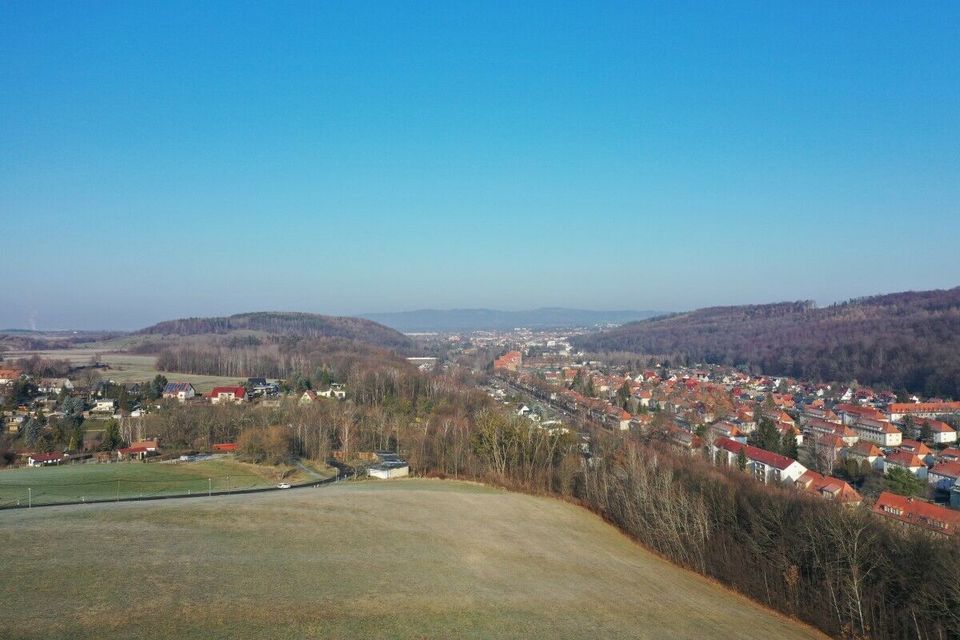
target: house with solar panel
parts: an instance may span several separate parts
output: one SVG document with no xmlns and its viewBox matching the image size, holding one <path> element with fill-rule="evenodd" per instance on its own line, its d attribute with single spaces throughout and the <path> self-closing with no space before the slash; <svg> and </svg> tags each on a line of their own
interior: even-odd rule
<svg viewBox="0 0 960 640">
<path fill-rule="evenodd" d="M 179 402 L 183 402 L 196 396 L 196 392 L 190 383 L 184 382 L 170 382 L 163 388 L 162 397 L 166 399 L 171 398 L 177 399 Z"/>
</svg>

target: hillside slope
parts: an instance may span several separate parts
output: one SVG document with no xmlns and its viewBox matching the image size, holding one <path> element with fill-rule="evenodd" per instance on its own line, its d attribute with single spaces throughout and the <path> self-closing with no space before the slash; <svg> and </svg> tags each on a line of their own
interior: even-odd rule
<svg viewBox="0 0 960 640">
<path fill-rule="evenodd" d="M 0 583 L 0 611 L 7 637 L 231 638 L 704 638 L 823 638 L 818 632 L 785 619 L 643 550 L 593 514 L 566 503 L 456 482 L 405 480 L 386 483 L 368 482 L 266 494 L 144 504 L 98 505 L 0 513 L 0 557 L 7 579 Z"/>
<path fill-rule="evenodd" d="M 338 338 L 366 343 L 387 348 L 405 348 L 411 345 L 410 339 L 395 330 L 367 319 L 292 312 L 252 312 L 223 317 L 187 318 L 161 322 L 136 332 L 145 335 L 171 335 L 186 336 L 208 334 L 226 334 L 238 331 L 256 331 L 276 335 L 288 335 L 312 338 Z"/>
<path fill-rule="evenodd" d="M 580 349 L 597 352 L 625 351 L 650 354 L 675 355 L 692 360 L 729 365 L 747 365 L 761 372 L 820 380 L 858 381 L 933 395 L 960 397 L 960 287 L 947 290 L 900 293 L 856 299 L 819 309 L 809 302 L 710 308 L 628 324 L 609 331 L 579 338 L 575 343 Z"/>
</svg>

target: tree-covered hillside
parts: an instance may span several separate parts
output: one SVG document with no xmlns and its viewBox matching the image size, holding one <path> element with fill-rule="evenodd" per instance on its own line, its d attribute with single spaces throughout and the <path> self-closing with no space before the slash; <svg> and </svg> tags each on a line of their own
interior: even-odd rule
<svg viewBox="0 0 960 640">
<path fill-rule="evenodd" d="M 188 318 L 162 322 L 142 330 L 137 333 L 152 335 L 179 335 L 224 334 L 239 330 L 260 331 L 275 335 L 289 335 L 313 338 L 340 338 L 357 341 L 388 348 L 401 349 L 409 347 L 412 341 L 398 331 L 369 320 L 352 317 L 339 317 L 305 313 L 283 312 L 256 312 L 231 315 L 227 317 Z"/>
<path fill-rule="evenodd" d="M 746 366 L 756 371 L 816 380 L 854 381 L 933 395 L 960 397 L 960 289 L 908 292 L 860 298 L 818 309 L 812 302 L 801 302 L 711 308 L 628 324 L 612 330 L 579 338 L 576 343 L 579 348 L 595 352 L 622 351 L 662 355 L 734 366 Z"/>
</svg>

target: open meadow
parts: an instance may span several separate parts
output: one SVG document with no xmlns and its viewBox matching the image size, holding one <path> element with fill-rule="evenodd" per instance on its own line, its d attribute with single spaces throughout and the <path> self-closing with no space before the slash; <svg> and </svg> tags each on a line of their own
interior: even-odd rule
<svg viewBox="0 0 960 640">
<path fill-rule="evenodd" d="M 91 348 L 25 351 L 11 351 L 4 354 L 10 360 L 36 355 L 49 360 L 66 360 L 76 365 L 84 365 L 90 363 L 92 358 L 96 358 L 110 368 L 100 370 L 102 377 L 117 383 L 131 383 L 152 380 L 159 372 L 171 381 L 190 382 L 198 393 L 207 393 L 217 386 L 226 386 L 238 384 L 239 379 L 231 377 L 187 374 L 161 371 L 156 370 L 157 357 L 153 355 L 134 354 L 123 352 L 108 352 Z"/>
<path fill-rule="evenodd" d="M 649 553 L 586 510 L 561 502 L 456 481 L 413 480 L 353 482 L 279 492 L 171 501 L 89 505 L 0 512 L 0 556 L 5 578 L 0 584 L 0 614 L 5 638 L 20 638 L 328 638 L 823 638 L 818 632 L 784 618 Z"/>
<path fill-rule="evenodd" d="M 294 467 L 281 468 L 243 463 L 227 457 L 194 462 L 136 462 L 69 464 L 62 466 L 0 470 L 0 507 L 27 505 L 29 499 L 35 505 L 68 501 L 78 502 L 119 498 L 205 493 L 211 491 L 226 491 L 275 486 L 284 471 L 292 471 L 283 479 L 292 483 L 330 475 L 322 470 L 314 476 Z"/>
</svg>

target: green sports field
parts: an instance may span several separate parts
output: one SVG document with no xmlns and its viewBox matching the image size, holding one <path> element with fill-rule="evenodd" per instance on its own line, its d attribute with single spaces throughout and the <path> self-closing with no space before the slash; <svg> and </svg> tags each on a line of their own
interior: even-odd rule
<svg viewBox="0 0 960 640">
<path fill-rule="evenodd" d="M 588 511 L 563 502 L 446 480 L 359 481 L 288 491 L 183 500 L 90 505 L 0 512 L 0 617 L 4 638 L 300 639 L 305 638 L 671 638 L 804 639 L 824 637 L 650 554 Z"/>
<path fill-rule="evenodd" d="M 279 481 L 279 469 L 241 463 L 228 458 L 189 463 L 171 462 L 156 463 L 126 462 L 105 464 L 87 463 L 53 467 L 25 468 L 0 471 L 0 508 L 31 503 L 35 505 L 67 501 L 74 502 L 120 498 L 201 493 L 273 486 Z M 292 479 L 295 481 L 305 479 L 299 470 Z"/>
</svg>

